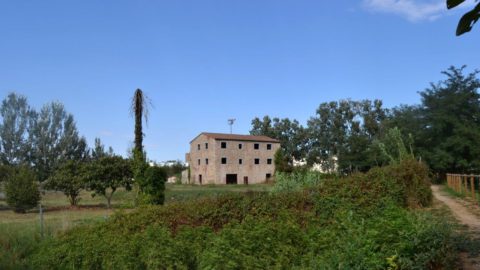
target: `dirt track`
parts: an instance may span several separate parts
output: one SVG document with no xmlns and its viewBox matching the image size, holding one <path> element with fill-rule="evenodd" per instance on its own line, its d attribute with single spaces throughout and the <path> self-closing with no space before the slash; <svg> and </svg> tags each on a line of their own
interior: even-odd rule
<svg viewBox="0 0 480 270">
<path fill-rule="evenodd" d="M 480 218 L 471 212 L 463 205 L 459 203 L 456 199 L 442 193 L 439 186 L 432 186 L 433 196 L 438 200 L 442 202 L 449 207 L 456 218 L 460 223 L 466 225 L 473 231 L 480 231 Z"/>
<path fill-rule="evenodd" d="M 460 223 L 464 225 L 468 226 L 469 230 L 474 234 L 480 233 L 480 217 L 467 208 L 466 204 L 460 199 L 453 198 L 441 192 L 440 186 L 432 186 L 432 189 L 434 197 L 449 207 L 452 213 L 458 221 Z M 470 258 L 465 254 L 461 254 L 462 265 L 464 270 L 480 269 L 480 258 Z"/>
</svg>

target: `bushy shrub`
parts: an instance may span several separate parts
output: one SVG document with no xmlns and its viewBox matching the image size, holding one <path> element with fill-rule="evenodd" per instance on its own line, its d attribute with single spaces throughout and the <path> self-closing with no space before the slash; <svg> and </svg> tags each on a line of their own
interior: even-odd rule
<svg viewBox="0 0 480 270">
<path fill-rule="evenodd" d="M 380 168 L 374 168 L 367 173 L 367 177 L 372 178 L 388 178 L 401 188 L 404 199 L 404 205 L 411 207 L 421 207 L 430 206 L 432 199 L 431 182 L 430 180 L 428 167 L 423 163 L 412 159 L 405 159 L 399 163 Z"/>
<path fill-rule="evenodd" d="M 24 213 L 28 210 L 35 207 L 40 200 L 40 193 L 36 182 L 36 178 L 34 173 L 28 169 L 23 167 L 16 170 L 10 175 L 8 180 L 5 185 L 6 199 L 8 205 L 13 208 L 16 213 Z"/>
<path fill-rule="evenodd" d="M 314 186 L 319 185 L 322 180 L 335 178 L 334 176 L 325 174 L 319 172 L 304 170 L 306 171 L 294 171 L 290 173 L 282 172 L 276 172 L 275 177 L 275 184 L 272 190 L 275 194 L 277 192 L 290 191 L 297 191 L 301 190 L 306 187 L 310 187 Z"/>
<path fill-rule="evenodd" d="M 412 176 L 418 169 L 416 164 L 410 164 L 414 169 L 401 172 L 397 166 L 336 180 L 327 179 L 307 188 L 292 192 L 229 194 L 192 201 L 174 203 L 164 206 L 145 206 L 132 213 L 115 215 L 105 222 L 93 226 L 79 227 L 54 240 L 43 243 L 31 257 L 32 268 L 39 269 L 388 269 L 436 269 L 440 267 L 449 268 L 453 258 L 452 229 L 441 220 L 420 211 L 406 208 L 410 186 Z M 406 179 L 395 179 L 393 175 Z"/>
<path fill-rule="evenodd" d="M 165 169 L 160 167 L 153 166 L 149 167 L 145 170 L 144 177 L 145 182 L 142 188 L 143 194 L 143 203 L 150 204 L 159 205 L 163 205 L 165 198 L 165 183 L 167 179 L 167 173 Z"/>
<path fill-rule="evenodd" d="M 332 192 L 339 192 L 345 184 L 349 187 L 343 195 L 350 196 L 361 186 L 370 185 L 368 186 L 376 185 L 376 188 L 383 187 L 377 192 L 384 192 L 387 198 L 393 198 L 405 206 L 414 207 L 424 207 L 430 205 L 432 198 L 431 185 L 428 168 L 425 164 L 412 159 L 406 159 L 389 166 L 373 168 L 368 173 L 358 173 L 343 179 L 338 179 L 332 175 L 309 171 L 298 171 L 290 173 L 277 172 L 275 185 L 271 192 L 299 191 L 305 188 L 320 186 L 328 190 L 332 185 L 336 187 Z M 350 184 L 352 180 L 360 183 Z"/>
</svg>

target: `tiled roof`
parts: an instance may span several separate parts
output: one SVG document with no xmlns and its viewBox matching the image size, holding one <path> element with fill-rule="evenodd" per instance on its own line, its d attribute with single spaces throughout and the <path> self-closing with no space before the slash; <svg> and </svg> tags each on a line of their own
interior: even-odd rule
<svg viewBox="0 0 480 270">
<path fill-rule="evenodd" d="M 242 141 L 263 142 L 279 143 L 281 142 L 277 140 L 266 136 L 242 135 L 236 134 L 232 134 L 212 133 L 204 132 L 202 133 L 192 140 L 193 141 L 200 136 L 203 135 L 216 140 L 227 140 Z"/>
</svg>

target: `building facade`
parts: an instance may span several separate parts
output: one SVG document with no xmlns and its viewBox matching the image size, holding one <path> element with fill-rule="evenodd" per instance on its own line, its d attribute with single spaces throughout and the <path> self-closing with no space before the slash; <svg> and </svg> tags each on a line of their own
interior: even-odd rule
<svg viewBox="0 0 480 270">
<path fill-rule="evenodd" d="M 263 183 L 273 176 L 275 171 L 274 158 L 274 154 L 280 147 L 279 141 L 265 136 L 238 135 L 234 134 L 206 133 L 202 133 L 190 142 L 190 152 L 186 155 L 186 159 L 190 166 L 190 183 L 199 184 L 250 184 Z"/>
</svg>

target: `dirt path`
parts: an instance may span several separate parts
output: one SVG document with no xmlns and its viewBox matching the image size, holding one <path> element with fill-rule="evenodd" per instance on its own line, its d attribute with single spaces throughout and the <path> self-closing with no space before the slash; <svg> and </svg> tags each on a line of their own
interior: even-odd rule
<svg viewBox="0 0 480 270">
<path fill-rule="evenodd" d="M 460 199 L 453 198 L 447 195 L 442 192 L 440 186 L 432 186 L 433 196 L 439 201 L 443 203 L 450 208 L 452 213 L 458 221 L 460 223 L 467 226 L 470 232 L 474 234 L 480 233 L 480 217 L 467 208 L 468 205 Z M 460 254 L 462 265 L 464 270 L 480 269 L 480 258 L 471 258 L 466 254 Z"/>
<path fill-rule="evenodd" d="M 472 231 L 476 231 L 480 232 L 480 218 L 471 212 L 463 205 L 457 201 L 458 200 L 442 193 L 439 186 L 432 186 L 433 196 L 438 200 L 442 202 L 450 208 L 453 214 L 460 223 L 468 226 Z"/>
</svg>

